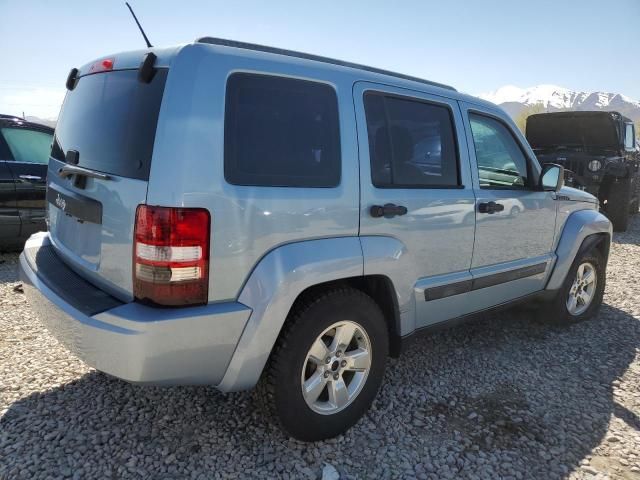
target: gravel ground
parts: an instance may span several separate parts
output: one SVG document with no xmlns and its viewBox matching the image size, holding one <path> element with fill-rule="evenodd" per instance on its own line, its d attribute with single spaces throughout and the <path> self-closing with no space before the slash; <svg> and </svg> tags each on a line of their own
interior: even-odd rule
<svg viewBox="0 0 640 480">
<path fill-rule="evenodd" d="M 635 217 L 628 233 L 614 236 L 604 305 L 596 319 L 579 325 L 553 328 L 536 318 L 533 312 L 514 310 L 417 340 L 400 360 L 390 360 L 385 383 L 369 414 L 345 435 L 326 442 L 306 444 L 290 440 L 262 418 L 250 393 L 223 395 L 208 387 L 155 388 L 134 386 L 92 370 L 64 350 L 39 324 L 16 285 L 17 256 L 0 254 L 0 478 L 310 478 L 607 478 L 640 479 L 640 292 L 638 284 L 640 261 L 640 217 Z"/>
</svg>

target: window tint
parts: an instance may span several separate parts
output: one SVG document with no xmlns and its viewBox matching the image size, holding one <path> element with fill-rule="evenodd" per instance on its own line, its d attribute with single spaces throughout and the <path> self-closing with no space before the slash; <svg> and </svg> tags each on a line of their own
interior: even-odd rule
<svg viewBox="0 0 640 480">
<path fill-rule="evenodd" d="M 15 161 L 20 162 L 48 164 L 50 152 L 51 151 L 52 135 L 45 132 L 23 128 L 2 128 L 1 131 L 7 143 L 12 156 Z"/>
<path fill-rule="evenodd" d="M 634 128 L 633 124 L 625 124 L 626 128 L 625 139 L 625 148 L 630 150 L 634 148 Z"/>
<path fill-rule="evenodd" d="M 449 187 L 458 185 L 457 153 L 450 109 L 445 107 L 417 101 L 373 93 L 366 93 L 364 100 L 368 131 L 372 181 L 376 187 Z"/>
<path fill-rule="evenodd" d="M 225 178 L 230 183 L 240 185 L 302 187 L 334 187 L 340 183 L 340 143 L 337 98 L 333 88 L 324 84 L 280 77 L 249 74 L 234 74 L 229 78 L 227 86 L 225 125 Z"/>
<path fill-rule="evenodd" d="M 524 188 L 527 184 L 527 161 L 520 147 L 507 127 L 496 119 L 474 114 L 469 114 L 475 149 L 478 169 L 480 186 L 484 188 Z"/>
<path fill-rule="evenodd" d="M 157 70 L 149 84 L 138 81 L 138 70 L 121 70 L 82 76 L 74 89 L 67 93 L 56 128 L 54 145 L 51 153 L 54 158 L 64 162 L 69 149 L 79 151 L 79 165 L 91 169 L 115 175 L 146 180 L 148 179 L 158 118 L 168 70 L 162 68 Z"/>
</svg>

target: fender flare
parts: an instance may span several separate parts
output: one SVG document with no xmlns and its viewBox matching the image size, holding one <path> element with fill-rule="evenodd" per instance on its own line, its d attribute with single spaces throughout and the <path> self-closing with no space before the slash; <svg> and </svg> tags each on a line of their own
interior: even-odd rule
<svg viewBox="0 0 640 480">
<path fill-rule="evenodd" d="M 612 234 L 612 226 L 610 221 L 602 214 L 596 210 L 580 210 L 570 214 L 564 225 L 556 251 L 557 260 L 546 287 L 547 290 L 558 290 L 562 285 L 576 257 L 581 253 L 593 247 L 601 241 L 607 241 L 607 253 Z"/>
<path fill-rule="evenodd" d="M 291 308 L 300 293 L 311 286 L 345 278 L 362 276 L 364 271 L 362 250 L 359 237 L 340 237 L 298 242 L 280 246 L 266 254 L 255 267 L 241 291 L 237 301 L 249 307 L 252 311 L 221 382 L 216 388 L 224 392 L 242 390 L 252 388 L 259 379 Z"/>
</svg>

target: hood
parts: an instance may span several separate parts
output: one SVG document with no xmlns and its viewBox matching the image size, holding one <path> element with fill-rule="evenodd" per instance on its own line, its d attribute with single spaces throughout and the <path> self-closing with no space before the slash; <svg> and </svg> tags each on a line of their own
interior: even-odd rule
<svg viewBox="0 0 640 480">
<path fill-rule="evenodd" d="M 609 112 L 561 112 L 557 113 L 536 114 L 528 117 L 526 127 L 526 137 L 532 148 L 537 149 L 574 146 L 585 147 L 598 147 L 619 148 L 619 134 L 614 115 L 620 115 Z"/>
<path fill-rule="evenodd" d="M 558 193 L 559 196 L 564 196 L 570 201 L 585 202 L 592 203 L 597 205 L 599 203 L 597 198 L 591 194 L 585 191 L 567 186 L 563 186 Z"/>
</svg>

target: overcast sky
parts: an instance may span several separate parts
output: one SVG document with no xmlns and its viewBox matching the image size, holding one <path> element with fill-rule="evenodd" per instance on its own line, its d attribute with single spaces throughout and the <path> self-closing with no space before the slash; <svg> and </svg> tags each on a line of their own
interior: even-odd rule
<svg viewBox="0 0 640 480">
<path fill-rule="evenodd" d="M 188 1 L 130 0 L 153 45 L 169 45 L 189 42 L 199 36 L 208 35 L 303 51 L 375 66 L 450 84 L 463 91 L 478 94 L 509 84 L 526 87 L 542 84 L 554 84 L 576 90 L 616 92 L 640 100 L 640 0 L 482 0 L 362 1 L 358 0 L 313 2 L 297 1 Z M 143 41 L 123 2 L 118 0 L 77 0 L 49 1 L 0 0 L 0 112 L 56 118 L 64 93 L 64 83 L 69 69 L 106 54 L 144 47 Z"/>
</svg>

